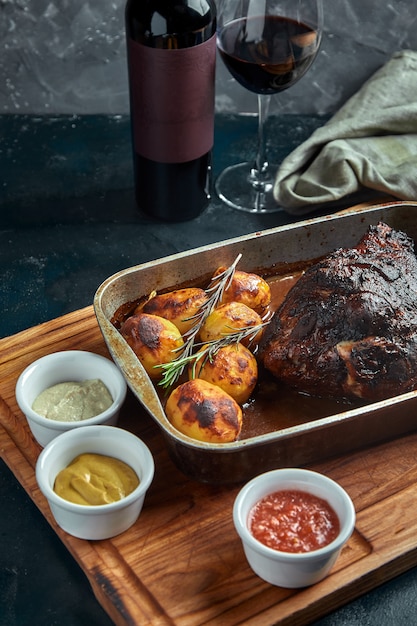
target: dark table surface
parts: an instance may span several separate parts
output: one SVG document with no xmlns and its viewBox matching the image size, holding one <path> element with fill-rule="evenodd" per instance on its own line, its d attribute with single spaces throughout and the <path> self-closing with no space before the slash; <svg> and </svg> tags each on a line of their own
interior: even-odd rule
<svg viewBox="0 0 417 626">
<path fill-rule="evenodd" d="M 0 218 L 1 338 L 93 303 L 94 292 L 103 280 L 118 270 L 170 254 L 287 223 L 296 220 L 283 212 L 260 216 L 241 213 L 225 207 L 214 197 L 208 209 L 196 220 L 178 224 L 157 223 L 139 214 L 134 204 L 131 174 L 129 119 L 118 116 L 0 116 Z M 5 464 L 0 460 L 0 626 L 105 625 L 112 623 L 96 600 L 84 574 Z M 417 624 L 417 568 L 408 572 L 366 594 L 319 621 L 315 626 L 390 626 L 400 624 Z M 256 120 L 250 117 L 219 116 L 216 120 L 216 136 L 214 154 L 214 176 L 226 166 L 252 156 L 256 146 Z M 271 119 L 268 130 L 270 155 L 278 162 L 324 122 L 324 117 L 285 116 Z"/>
</svg>

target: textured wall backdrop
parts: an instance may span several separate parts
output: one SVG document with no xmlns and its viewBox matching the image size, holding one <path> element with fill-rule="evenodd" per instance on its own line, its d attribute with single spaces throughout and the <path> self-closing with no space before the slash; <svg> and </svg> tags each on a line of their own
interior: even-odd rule
<svg viewBox="0 0 417 626">
<path fill-rule="evenodd" d="M 86 114 L 94 113 L 123 114 L 128 112 L 128 97 L 124 25 L 124 0 L 0 0 L 0 112 L 47 114 L 63 113 Z M 325 31 L 320 53 L 309 73 L 296 86 L 274 98 L 273 110 L 296 113 L 327 113 L 335 111 L 369 76 L 399 49 L 417 49 L 417 13 L 415 0 L 324 0 Z M 216 107 L 218 111 L 241 112 L 252 112 L 256 110 L 256 97 L 243 89 L 231 78 L 219 58 L 217 66 L 217 86 Z"/>
</svg>

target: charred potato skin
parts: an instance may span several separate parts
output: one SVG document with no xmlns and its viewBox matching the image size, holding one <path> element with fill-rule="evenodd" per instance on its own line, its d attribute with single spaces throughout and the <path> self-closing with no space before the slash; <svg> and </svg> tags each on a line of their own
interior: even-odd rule
<svg viewBox="0 0 417 626">
<path fill-rule="evenodd" d="M 230 395 L 238 404 L 242 405 L 248 401 L 256 386 L 258 375 L 258 368 L 256 359 L 249 349 L 240 343 L 235 343 L 221 348 L 209 359 L 203 357 L 196 362 L 195 367 L 190 366 L 189 371 L 189 378 L 197 377 L 218 386 Z M 204 352 L 204 346 L 199 350 Z"/>
<path fill-rule="evenodd" d="M 212 311 L 208 316 L 202 325 L 199 334 L 200 341 L 205 343 L 216 340 L 221 339 L 237 330 L 262 324 L 262 319 L 258 313 L 243 303 L 233 301 L 221 305 Z M 262 335 L 262 331 L 259 331 L 254 339 L 257 343 Z M 248 338 L 242 340 L 243 345 L 247 346 L 250 341 Z"/>
<path fill-rule="evenodd" d="M 184 344 L 181 334 L 177 327 L 171 322 L 161 317 L 144 313 L 130 316 L 123 324 L 120 330 L 122 335 L 142 364 L 151 379 L 158 380 L 162 377 L 162 369 L 154 366 L 173 361 L 178 355 L 178 351 Z"/>
<path fill-rule="evenodd" d="M 239 270 L 235 270 L 232 280 L 228 288 L 223 295 L 222 304 L 234 301 L 242 303 L 253 309 L 261 315 L 267 310 L 271 302 L 271 290 L 269 285 L 260 275 Z M 220 267 L 215 272 L 214 277 L 226 270 L 226 267 Z"/>
<path fill-rule="evenodd" d="M 220 388 L 202 379 L 194 379 L 181 384 L 172 391 L 167 401 L 165 409 L 168 419 L 175 428 L 185 435 L 197 440 L 213 443 L 228 443 L 236 440 L 240 433 L 242 426 L 242 410 L 235 400 Z"/>
<path fill-rule="evenodd" d="M 198 313 L 202 306 L 208 299 L 206 292 L 200 288 L 184 288 L 157 295 L 148 300 L 142 308 L 142 312 L 162 317 L 169 320 L 176 325 L 182 335 L 186 332 L 195 324 L 196 320 L 191 318 Z"/>
</svg>

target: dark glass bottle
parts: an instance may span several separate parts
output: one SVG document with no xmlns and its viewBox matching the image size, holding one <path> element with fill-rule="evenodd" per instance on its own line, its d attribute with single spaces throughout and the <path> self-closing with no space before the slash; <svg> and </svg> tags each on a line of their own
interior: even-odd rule
<svg viewBox="0 0 417 626">
<path fill-rule="evenodd" d="M 211 168 L 211 154 L 214 132 L 214 91 L 216 48 L 215 40 L 216 24 L 216 12 L 214 0 L 127 0 L 125 16 L 126 30 L 135 189 L 137 205 L 145 214 L 169 222 L 187 221 L 197 216 L 207 207 L 210 196 Z"/>
</svg>

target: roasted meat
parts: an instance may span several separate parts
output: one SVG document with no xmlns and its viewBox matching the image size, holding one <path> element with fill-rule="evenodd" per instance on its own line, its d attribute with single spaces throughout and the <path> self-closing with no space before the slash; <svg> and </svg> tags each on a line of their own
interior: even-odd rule
<svg viewBox="0 0 417 626">
<path fill-rule="evenodd" d="M 264 335 L 259 354 L 261 362 L 278 379 L 302 392 L 317 396 L 353 399 L 358 398 L 374 401 L 394 396 L 417 388 L 417 262 L 412 241 L 406 234 L 394 230 L 383 222 L 370 227 L 357 246 L 350 249 L 339 249 L 306 270 L 288 294 L 285 300 L 276 312 Z"/>
</svg>

